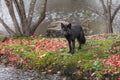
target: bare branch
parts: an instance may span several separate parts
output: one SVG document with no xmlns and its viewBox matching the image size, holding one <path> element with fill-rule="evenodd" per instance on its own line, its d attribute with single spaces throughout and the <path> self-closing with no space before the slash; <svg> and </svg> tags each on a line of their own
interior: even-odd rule
<svg viewBox="0 0 120 80">
<path fill-rule="evenodd" d="M 18 35 L 19 37 L 21 34 L 21 33 L 19 25 L 17 21 L 13 7 L 12 2 L 12 0 L 5 0 L 6 5 L 8 9 L 13 22 L 15 27 L 16 32 Z"/>
<path fill-rule="evenodd" d="M 20 8 L 21 6 L 21 11 L 23 15 L 23 19 L 24 17 L 26 24 L 27 22 L 26 11 L 25 10 L 24 1 L 22 0 L 20 0 L 20 6 L 21 4 Z"/>
<path fill-rule="evenodd" d="M 21 32 L 23 36 L 23 28 L 24 24 L 23 20 L 23 16 L 21 11 L 22 9 L 21 8 L 21 4 L 17 1 L 19 0 L 13 0 L 15 7 L 19 16 L 20 21 L 20 25 L 22 29 L 22 32 Z"/>
<path fill-rule="evenodd" d="M 16 35 L 16 33 L 11 29 L 9 27 L 4 21 L 4 20 L 0 18 L 0 22 L 4 27 L 9 34 Z"/>
<path fill-rule="evenodd" d="M 18 4 L 19 4 L 17 0 L 13 0 L 15 6 L 17 10 L 19 16 L 21 16 L 20 8 Z"/>
<path fill-rule="evenodd" d="M 24 1 L 22 0 L 13 0 L 16 8 L 19 15 L 20 21 L 22 28 L 23 34 L 25 34 L 27 26 L 27 21 L 25 9 L 24 5 Z"/>
<path fill-rule="evenodd" d="M 33 17 L 34 9 L 36 1 L 37 0 L 31 0 L 29 11 L 28 16 L 28 20 L 27 18 L 28 22 L 28 26 L 31 26 L 32 19 Z"/>
<path fill-rule="evenodd" d="M 27 28 L 29 34 L 30 36 L 31 28 L 32 19 L 33 17 L 34 9 L 36 1 L 37 0 L 31 0 L 30 5 L 28 16 L 27 20 L 28 20 L 27 26 L 29 27 L 27 27 L 28 29 Z"/>
<path fill-rule="evenodd" d="M 32 32 L 32 33 L 36 30 L 39 25 L 44 19 L 46 15 L 45 12 L 46 12 L 47 0 L 42 0 L 44 1 L 42 5 L 41 6 L 41 14 L 40 12 L 41 15 L 36 23 L 31 27 L 32 29 L 31 28 Z"/>
<path fill-rule="evenodd" d="M 27 35 L 26 31 L 27 32 L 26 30 L 28 29 L 27 23 L 27 19 L 25 10 L 24 1 L 23 0 L 19 0 L 20 3 L 19 6 L 21 10 L 21 15 L 22 13 L 21 17 L 22 15 L 22 23 L 23 27 L 22 25 L 23 30 L 23 34 L 26 34 Z"/>
<path fill-rule="evenodd" d="M 111 18 L 112 19 L 111 21 L 112 23 L 116 15 L 120 9 L 120 3 L 117 8 L 115 10 Z"/>
<path fill-rule="evenodd" d="M 23 14 L 24 16 L 23 10 L 22 12 L 23 8 L 22 10 L 23 5 L 22 7 L 19 1 L 20 0 L 13 0 L 18 13 L 21 25 L 22 29 L 22 33 L 25 34 L 25 28 L 24 30 L 25 26 L 24 28 L 25 24 L 24 25 L 25 21 Z"/>
<path fill-rule="evenodd" d="M 104 16 L 107 12 L 107 11 L 104 0 L 100 0 L 101 3 L 104 11 Z"/>
</svg>

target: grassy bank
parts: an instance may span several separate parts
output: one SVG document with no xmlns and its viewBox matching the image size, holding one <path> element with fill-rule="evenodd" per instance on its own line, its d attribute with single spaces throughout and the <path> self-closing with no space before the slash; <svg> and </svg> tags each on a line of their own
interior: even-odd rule
<svg viewBox="0 0 120 80">
<path fill-rule="evenodd" d="M 97 76 L 97 77 L 101 78 L 101 75 L 106 74 L 110 74 L 111 76 L 116 73 L 114 73 L 114 68 L 117 68 L 117 75 L 119 72 L 119 64 L 116 65 L 112 62 L 107 62 L 109 58 L 114 55 L 119 55 L 119 44 L 120 36 L 118 33 L 117 35 L 111 34 L 102 34 L 98 35 L 86 36 L 87 41 L 85 45 L 82 46 L 82 49 L 78 50 L 77 47 L 78 46 L 76 42 L 76 45 L 75 54 L 71 55 L 67 53 L 68 49 L 67 43 L 65 39 L 63 38 L 45 38 L 40 36 L 22 37 L 12 38 L 3 42 L 0 43 L 0 48 L 1 62 L 5 63 L 6 65 L 10 64 L 15 65 L 19 68 L 28 69 L 34 69 L 40 72 L 52 73 L 63 74 L 69 76 L 73 75 L 74 74 L 78 77 L 79 75 L 79 78 L 83 79 L 84 73 L 87 77 L 89 75 Z"/>
</svg>

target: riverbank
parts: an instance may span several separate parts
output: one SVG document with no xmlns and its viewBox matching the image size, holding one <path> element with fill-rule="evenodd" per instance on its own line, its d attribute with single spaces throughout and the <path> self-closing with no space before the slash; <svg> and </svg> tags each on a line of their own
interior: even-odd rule
<svg viewBox="0 0 120 80">
<path fill-rule="evenodd" d="M 40 74 L 42 75 L 39 74 L 33 70 L 23 71 L 20 69 L 16 69 L 15 67 L 11 66 L 7 66 L 7 67 L 3 64 L 1 64 L 0 67 L 0 80 L 66 80 L 66 78 L 58 75 L 56 74 L 52 75 L 48 74 L 44 75 L 46 74 Z"/>
<path fill-rule="evenodd" d="M 47 38 L 39 36 L 23 37 L 12 38 L 4 41 L 5 42 L 1 42 L 0 47 L 0 53 L 1 57 L 0 58 L 0 62 L 5 64 L 6 65 L 13 65 L 20 69 L 25 70 L 35 70 L 40 73 L 40 74 L 45 73 L 45 75 L 50 74 L 52 74 L 52 77 L 55 74 L 62 76 L 71 77 L 72 80 L 85 80 L 89 79 L 92 80 L 96 78 L 100 80 L 100 79 L 111 78 L 119 78 L 119 73 L 120 73 L 119 69 L 120 67 L 119 63 L 120 47 L 119 49 L 120 43 L 120 34 L 100 34 L 98 35 L 86 36 L 87 40 L 86 44 L 82 46 L 82 49 L 78 50 L 77 47 L 78 45 L 76 44 L 75 54 L 74 55 L 70 55 L 67 53 L 68 49 L 66 40 L 62 38 Z M 115 57 L 118 60 L 114 60 Z M 107 76 L 105 75 L 109 75 L 109 77 Z"/>
</svg>

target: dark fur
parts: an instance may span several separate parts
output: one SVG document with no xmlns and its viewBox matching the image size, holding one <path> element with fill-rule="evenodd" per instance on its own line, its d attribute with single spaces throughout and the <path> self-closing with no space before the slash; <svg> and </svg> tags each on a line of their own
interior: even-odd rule
<svg viewBox="0 0 120 80">
<path fill-rule="evenodd" d="M 77 37 L 77 40 L 79 44 L 78 50 L 79 49 L 81 49 L 81 45 L 84 44 L 85 44 L 86 41 L 82 27 L 79 25 L 71 25 L 71 23 L 70 23 L 67 25 L 66 25 L 62 23 L 61 24 L 61 30 L 63 35 L 64 35 L 68 42 L 69 46 L 69 53 L 73 54 L 74 53 L 75 45 L 75 40 Z"/>
</svg>

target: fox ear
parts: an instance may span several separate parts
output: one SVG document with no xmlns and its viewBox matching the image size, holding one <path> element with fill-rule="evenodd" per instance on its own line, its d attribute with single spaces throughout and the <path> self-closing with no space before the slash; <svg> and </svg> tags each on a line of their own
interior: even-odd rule
<svg viewBox="0 0 120 80">
<path fill-rule="evenodd" d="M 61 24 L 61 28 L 64 28 L 64 24 L 62 22 Z"/>
<path fill-rule="evenodd" d="M 68 26 L 69 29 L 71 29 L 71 23 L 69 23 Z"/>
</svg>

